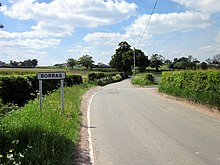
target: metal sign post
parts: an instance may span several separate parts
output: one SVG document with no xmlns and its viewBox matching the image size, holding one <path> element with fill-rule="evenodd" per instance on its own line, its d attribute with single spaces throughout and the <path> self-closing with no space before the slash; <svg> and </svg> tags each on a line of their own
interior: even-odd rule
<svg viewBox="0 0 220 165">
<path fill-rule="evenodd" d="M 65 72 L 39 72 L 37 75 L 37 77 L 39 81 L 39 85 L 40 99 L 40 109 L 42 112 L 42 90 L 43 80 L 60 80 L 61 86 L 61 105 L 62 109 L 61 107 L 63 114 L 64 112 L 64 80 L 66 76 Z"/>
<path fill-rule="evenodd" d="M 40 96 L 40 109 L 42 112 L 42 80 L 39 80 L 39 90 L 40 94 L 39 92 Z"/>
</svg>

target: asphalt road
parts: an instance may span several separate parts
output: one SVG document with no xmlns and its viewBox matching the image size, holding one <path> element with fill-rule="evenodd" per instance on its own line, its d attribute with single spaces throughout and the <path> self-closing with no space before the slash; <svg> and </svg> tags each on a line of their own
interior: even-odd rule
<svg viewBox="0 0 220 165">
<path fill-rule="evenodd" d="M 92 140 L 94 156 L 94 164 L 97 165 L 205 165 L 220 165 L 220 121 L 200 112 L 193 110 L 189 107 L 172 100 L 162 97 L 154 92 L 152 88 L 140 88 L 130 85 L 130 80 L 126 80 L 119 83 L 109 85 L 104 87 L 99 91 L 95 93 L 91 106 L 91 124 Z"/>
</svg>

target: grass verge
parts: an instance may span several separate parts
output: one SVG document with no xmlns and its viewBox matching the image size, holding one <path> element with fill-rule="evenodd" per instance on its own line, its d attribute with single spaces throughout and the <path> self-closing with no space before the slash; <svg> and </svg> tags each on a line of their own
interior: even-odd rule
<svg viewBox="0 0 220 165">
<path fill-rule="evenodd" d="M 146 86 L 153 85 L 157 84 L 155 78 L 155 76 L 151 73 L 138 73 L 140 74 L 135 74 L 137 75 L 133 76 L 131 80 L 132 84 L 143 86 Z"/>
<path fill-rule="evenodd" d="M 65 88 L 65 111 L 63 115 L 61 112 L 61 103 L 60 92 L 59 90 L 43 98 L 43 109 L 40 113 L 39 106 L 39 101 L 37 100 L 31 101 L 22 108 L 21 109 L 8 114 L 0 119 L 0 164 L 22 164 L 47 165 L 74 164 L 74 158 L 79 138 L 80 120 L 80 103 L 82 94 L 89 88 L 87 84 Z"/>
</svg>

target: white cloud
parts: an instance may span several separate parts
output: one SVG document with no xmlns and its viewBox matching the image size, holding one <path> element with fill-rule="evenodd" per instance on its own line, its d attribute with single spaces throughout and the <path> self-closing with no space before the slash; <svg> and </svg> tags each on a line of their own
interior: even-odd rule
<svg viewBox="0 0 220 165">
<path fill-rule="evenodd" d="M 2 10 L 5 15 L 10 17 L 15 18 L 22 20 L 32 20 L 36 21 L 36 25 L 31 27 L 35 34 L 28 34 L 36 36 L 38 34 L 46 36 L 51 36 L 53 33 L 56 36 L 64 36 L 69 35 L 74 32 L 74 27 L 95 27 L 103 25 L 111 25 L 120 22 L 125 19 L 128 19 L 136 13 L 137 6 L 133 3 L 128 3 L 124 0 L 120 1 L 116 1 L 110 0 L 106 1 L 102 0 L 82 0 L 78 1 L 62 0 L 55 0 L 49 3 L 40 3 L 35 0 L 19 0 L 17 1 L 12 1 L 12 6 L 7 8 L 5 6 Z"/>
<path fill-rule="evenodd" d="M 220 5 L 219 0 L 171 0 L 187 7 L 193 8 L 193 9 L 205 12 L 215 13 L 220 12 Z"/>
<path fill-rule="evenodd" d="M 186 12 L 180 13 L 158 14 L 153 14 L 148 30 L 144 36 L 143 40 L 145 40 L 145 41 L 155 35 L 165 34 L 173 32 L 185 32 L 197 29 L 202 29 L 206 28 L 211 25 L 210 15 L 208 14 L 197 12 L 192 12 L 188 11 Z M 85 41 L 90 42 L 94 42 L 98 44 L 107 44 L 112 43 L 119 42 L 122 40 L 126 40 L 132 44 L 137 44 L 141 37 L 146 26 L 146 24 L 150 16 L 148 15 L 143 15 L 139 17 L 132 23 L 132 24 L 125 28 L 125 32 L 124 34 L 116 33 L 108 33 L 98 32 L 87 34 L 84 38 Z"/>
<path fill-rule="evenodd" d="M 197 12 L 185 11 L 187 12 L 179 13 L 158 14 L 157 13 L 152 15 L 151 21 L 149 25 L 149 30 L 148 32 L 150 35 L 157 34 L 167 33 L 176 31 L 183 32 L 192 30 L 197 29 L 202 29 L 207 27 L 211 24 L 210 15 L 208 14 Z M 142 15 L 142 16 L 135 20 L 133 24 L 131 25 L 126 29 L 127 33 L 139 35 L 140 36 L 143 32 L 145 28 L 147 22 L 149 18 L 149 15 Z"/>
<path fill-rule="evenodd" d="M 219 45 L 220 43 L 220 30 L 219 30 L 215 39 L 215 40 Z M 220 45 L 219 46 L 220 48 Z"/>
</svg>

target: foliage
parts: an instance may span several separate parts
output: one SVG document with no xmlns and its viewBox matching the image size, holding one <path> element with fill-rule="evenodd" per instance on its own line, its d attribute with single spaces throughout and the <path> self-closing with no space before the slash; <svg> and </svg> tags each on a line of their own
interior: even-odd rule
<svg viewBox="0 0 220 165">
<path fill-rule="evenodd" d="M 27 59 L 29 60 L 24 60 L 23 62 L 21 61 L 19 62 L 11 60 L 10 62 L 10 66 L 17 67 L 36 67 L 38 64 L 38 60 L 36 59 L 30 60 L 32 59 Z"/>
<path fill-rule="evenodd" d="M 216 70 L 198 70 L 194 71 L 185 71 L 163 72 L 162 74 L 162 78 L 160 84 L 159 91 L 167 93 L 173 95 L 183 97 L 190 100 L 201 103 L 211 105 L 209 106 L 218 107 L 216 108 L 220 109 L 220 71 Z"/>
<path fill-rule="evenodd" d="M 72 68 L 77 65 L 77 60 L 76 60 L 72 58 L 71 58 L 67 60 L 67 66 Z"/>
<path fill-rule="evenodd" d="M 158 71 L 160 66 L 164 65 L 163 64 L 164 59 L 165 60 L 163 56 L 161 55 L 156 54 L 152 54 L 150 61 L 151 61 L 150 66 L 157 69 L 155 70 Z"/>
<path fill-rule="evenodd" d="M 192 57 L 193 56 L 188 56 L 188 58 L 184 57 L 178 58 L 180 59 L 176 58 L 175 58 L 173 63 L 170 65 L 172 65 L 174 69 L 197 69 L 197 65 L 199 62 L 197 59 Z"/>
<path fill-rule="evenodd" d="M 154 74 L 150 73 L 138 73 L 140 74 L 135 74 L 137 75 L 133 76 L 131 81 L 132 83 L 133 84 L 142 86 L 151 85 L 157 84 L 155 78 Z"/>
<path fill-rule="evenodd" d="M 131 48 L 131 46 L 125 41 L 123 41 L 118 44 L 119 47 L 115 50 L 115 54 L 112 57 L 112 58 L 109 63 L 111 67 L 115 68 L 120 72 L 125 72 L 130 74 L 132 70 L 132 68 L 134 64 L 134 52 Z M 149 65 L 149 61 L 147 56 L 145 56 L 143 52 L 141 50 L 137 49 L 135 49 L 135 54 L 136 68 L 137 66 L 140 72 L 146 71 L 145 70 L 148 65 Z"/>
<path fill-rule="evenodd" d="M 67 165 L 74 164 L 76 149 L 79 139 L 80 117 L 80 107 L 81 95 L 89 88 L 83 85 L 65 88 L 64 95 L 65 93 L 65 109 L 64 113 L 61 113 L 60 102 L 60 91 L 45 96 L 43 100 L 43 110 L 39 111 L 39 101 L 37 100 L 32 101 L 25 105 L 22 109 L 6 115 L 0 121 L 0 146 L 0 164 L 31 164 L 38 165 L 36 164 L 58 165 L 63 164 Z"/>
<path fill-rule="evenodd" d="M 92 60 L 92 56 L 87 55 L 83 55 L 83 56 L 79 58 L 78 63 L 83 66 L 84 66 L 88 69 L 92 67 L 92 64 L 95 62 Z"/>
<path fill-rule="evenodd" d="M 36 98 L 38 90 L 39 90 L 39 84 L 36 75 L 30 75 L 24 76 L 18 75 L 20 76 L 1 76 L 0 79 L 0 97 L 2 100 L 3 104 L 11 103 L 15 104 L 19 106 L 22 106 L 30 100 Z M 45 94 L 54 90 L 60 87 L 60 81 L 58 80 L 54 80 L 50 81 L 43 81 L 43 94 Z M 75 84 L 81 84 L 82 82 L 82 77 L 79 75 L 67 75 L 65 81 L 65 85 L 67 86 L 71 86 Z"/>
<path fill-rule="evenodd" d="M 127 78 L 127 74 L 121 72 L 109 73 L 99 73 L 95 72 L 97 73 L 90 73 L 88 74 L 88 78 L 90 83 L 92 82 L 93 84 L 93 82 L 98 85 L 103 85 L 101 86 L 116 82 L 120 81 L 126 78 Z"/>
<path fill-rule="evenodd" d="M 208 69 L 208 66 L 206 62 L 202 62 L 200 65 L 200 67 L 203 71 L 204 70 Z"/>
</svg>

